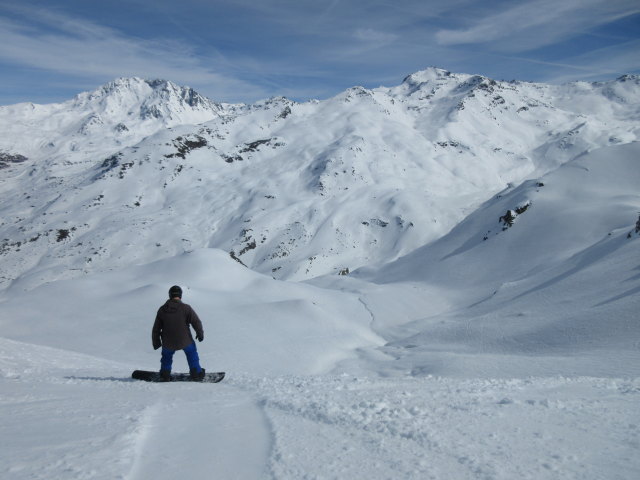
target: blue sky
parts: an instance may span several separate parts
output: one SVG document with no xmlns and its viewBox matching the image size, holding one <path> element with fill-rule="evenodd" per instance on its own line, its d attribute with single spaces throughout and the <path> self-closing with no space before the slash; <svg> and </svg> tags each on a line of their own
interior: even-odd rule
<svg viewBox="0 0 640 480">
<path fill-rule="evenodd" d="M 92 90 L 117 77 L 135 76 L 166 79 L 189 86 L 217 101 L 248 102 L 280 94 L 296 100 L 330 97 L 351 86 L 397 86 L 407 74 L 435 65 L 455 72 L 481 74 L 496 79 L 560 83 L 577 80 L 602 80 L 640 71 L 640 1 L 636 0 L 422 0 L 45 0 L 0 0 L 0 105 L 22 102 L 48 103 L 66 100 L 81 91 Z"/>
</svg>

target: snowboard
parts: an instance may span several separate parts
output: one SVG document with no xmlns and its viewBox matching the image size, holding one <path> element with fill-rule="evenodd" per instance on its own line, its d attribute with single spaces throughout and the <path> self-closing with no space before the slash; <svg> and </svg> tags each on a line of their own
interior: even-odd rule
<svg viewBox="0 0 640 480">
<path fill-rule="evenodd" d="M 160 382 L 161 380 L 159 372 L 155 371 L 135 370 L 132 374 L 133 379 L 141 380 L 151 382 Z M 225 376 L 225 372 L 206 372 L 202 383 L 219 383 Z M 193 381 L 188 373 L 171 373 L 171 382 L 178 382 Z"/>
</svg>

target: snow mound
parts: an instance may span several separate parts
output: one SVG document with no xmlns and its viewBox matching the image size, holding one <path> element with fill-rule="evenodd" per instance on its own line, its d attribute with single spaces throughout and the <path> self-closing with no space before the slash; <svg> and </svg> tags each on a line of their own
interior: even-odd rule
<svg viewBox="0 0 640 480">
<path fill-rule="evenodd" d="M 157 309 L 163 304 L 170 286 L 180 284 L 184 292 L 184 301 L 192 306 L 203 320 L 206 340 L 200 350 L 201 363 L 207 368 L 215 364 L 215 370 L 262 372 L 321 373 L 332 369 L 337 362 L 353 356 L 358 348 L 382 344 L 382 339 L 368 329 L 371 317 L 355 295 L 337 293 L 302 284 L 288 284 L 253 272 L 234 261 L 225 253 L 218 250 L 201 250 L 149 264 L 48 284 L 26 293 L 17 292 L 0 304 L 0 324 L 7 338 L 129 363 L 139 369 L 156 369 L 160 358 L 151 348 L 150 334 Z"/>
</svg>

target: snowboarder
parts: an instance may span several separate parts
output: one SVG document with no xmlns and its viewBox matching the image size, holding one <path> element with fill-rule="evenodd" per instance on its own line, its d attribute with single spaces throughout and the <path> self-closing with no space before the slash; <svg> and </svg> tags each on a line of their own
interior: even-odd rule
<svg viewBox="0 0 640 480">
<path fill-rule="evenodd" d="M 152 331 L 152 341 L 154 350 L 162 347 L 160 376 L 162 381 L 170 381 L 171 370 L 174 353 L 178 350 L 184 350 L 190 369 L 190 375 L 193 380 L 202 381 L 205 375 L 205 370 L 200 366 L 197 349 L 189 327 L 191 325 L 196 333 L 196 339 L 202 343 L 204 336 L 202 323 L 194 310 L 189 305 L 182 302 L 182 290 L 178 285 L 170 287 L 169 298 L 158 310 Z"/>
</svg>

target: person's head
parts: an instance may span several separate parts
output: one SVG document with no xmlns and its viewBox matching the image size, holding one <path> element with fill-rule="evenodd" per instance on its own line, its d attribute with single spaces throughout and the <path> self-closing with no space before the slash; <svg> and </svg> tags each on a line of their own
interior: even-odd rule
<svg viewBox="0 0 640 480">
<path fill-rule="evenodd" d="M 176 298 L 181 299 L 182 297 L 182 290 L 180 286 L 174 285 L 169 290 L 169 298 L 172 299 Z"/>
</svg>

